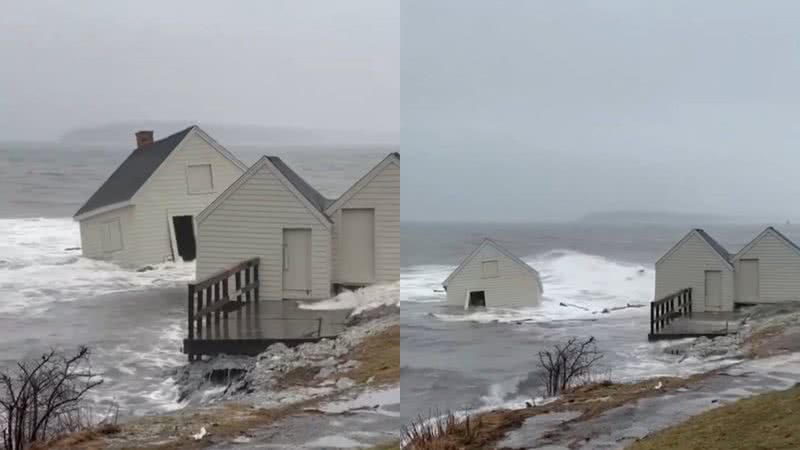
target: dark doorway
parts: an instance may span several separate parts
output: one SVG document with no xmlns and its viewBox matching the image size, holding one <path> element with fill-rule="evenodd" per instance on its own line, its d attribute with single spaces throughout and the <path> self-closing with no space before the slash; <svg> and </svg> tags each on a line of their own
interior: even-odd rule
<svg viewBox="0 0 800 450">
<path fill-rule="evenodd" d="M 469 294 L 469 307 L 485 307 L 485 291 L 471 291 Z"/>
<path fill-rule="evenodd" d="M 196 257 L 196 245 L 194 231 L 193 220 L 193 216 L 176 216 L 172 217 L 178 254 L 184 261 L 193 261 Z"/>
</svg>

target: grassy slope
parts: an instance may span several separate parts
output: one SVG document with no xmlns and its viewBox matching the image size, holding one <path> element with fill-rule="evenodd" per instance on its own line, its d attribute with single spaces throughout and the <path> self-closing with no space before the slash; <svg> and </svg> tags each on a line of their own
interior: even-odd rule
<svg viewBox="0 0 800 450">
<path fill-rule="evenodd" d="M 628 450 L 784 450 L 793 450 L 800 449 L 800 384 L 789 390 L 762 394 L 715 409 L 694 417 L 683 423 L 654 434 L 632 445 Z"/>
</svg>

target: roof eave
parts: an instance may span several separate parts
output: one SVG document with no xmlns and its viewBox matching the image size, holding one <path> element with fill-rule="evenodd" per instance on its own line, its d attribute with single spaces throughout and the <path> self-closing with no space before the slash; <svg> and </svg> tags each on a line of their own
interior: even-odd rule
<svg viewBox="0 0 800 450">
<path fill-rule="evenodd" d="M 114 211 L 115 210 L 127 207 L 134 206 L 134 202 L 130 200 L 125 200 L 127 201 L 119 202 L 101 207 L 72 216 L 74 220 L 81 221 L 91 218 L 98 215 Z"/>
</svg>

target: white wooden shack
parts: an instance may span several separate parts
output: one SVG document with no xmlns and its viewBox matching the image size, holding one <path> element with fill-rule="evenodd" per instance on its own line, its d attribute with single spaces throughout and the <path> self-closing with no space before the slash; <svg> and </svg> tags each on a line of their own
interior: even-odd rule
<svg viewBox="0 0 800 450">
<path fill-rule="evenodd" d="M 136 132 L 137 147 L 73 216 L 79 222 L 83 255 L 90 258 L 110 260 L 125 266 L 139 267 L 171 260 L 194 260 L 196 252 L 196 237 L 195 217 L 246 170 L 246 166 L 196 125 L 159 140 L 153 140 L 153 131 Z"/>
<path fill-rule="evenodd" d="M 543 290 L 538 272 L 492 239 L 485 238 L 461 263 L 443 283 L 447 296 L 448 305 L 463 307 L 521 307 L 534 306 L 539 303 Z"/>
<path fill-rule="evenodd" d="M 794 301 L 800 301 L 800 248 L 788 238 L 773 227 L 768 227 L 737 253 L 733 258 L 735 269 L 735 301 L 742 304 L 775 303 Z"/>
<path fill-rule="evenodd" d="M 376 283 L 393 282 L 399 279 L 400 234 L 400 153 L 391 153 L 337 199 L 327 199 L 279 158 L 272 156 L 262 157 L 198 216 L 198 246 L 197 279 L 201 280 L 251 258 L 260 258 L 259 274 L 260 300 L 302 299 L 311 300 L 328 298 L 340 288 L 354 288 Z"/>
<path fill-rule="evenodd" d="M 692 307 L 694 312 L 715 311 L 733 311 L 734 299 L 734 268 L 731 255 L 727 250 L 702 229 L 693 229 L 656 262 L 655 299 L 660 299 L 686 288 L 692 288 Z"/>
</svg>

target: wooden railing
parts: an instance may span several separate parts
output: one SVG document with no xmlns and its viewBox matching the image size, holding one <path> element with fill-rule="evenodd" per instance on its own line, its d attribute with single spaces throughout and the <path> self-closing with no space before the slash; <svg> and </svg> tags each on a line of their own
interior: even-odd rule
<svg viewBox="0 0 800 450">
<path fill-rule="evenodd" d="M 690 316 L 692 312 L 692 288 L 686 288 L 650 303 L 650 334 L 653 335 L 657 334 L 665 327 L 676 318 L 686 316 Z"/>
<path fill-rule="evenodd" d="M 242 308 L 247 308 L 248 312 L 251 305 L 257 310 L 259 298 L 259 258 L 254 258 L 242 262 L 230 268 L 211 276 L 204 280 L 188 284 L 188 341 L 228 338 L 229 328 L 228 317 L 229 313 L 236 311 L 237 332 L 242 331 Z M 244 320 L 257 320 L 257 312 L 253 314 L 246 314 Z M 231 287 L 231 279 L 235 280 L 232 291 Z"/>
</svg>

